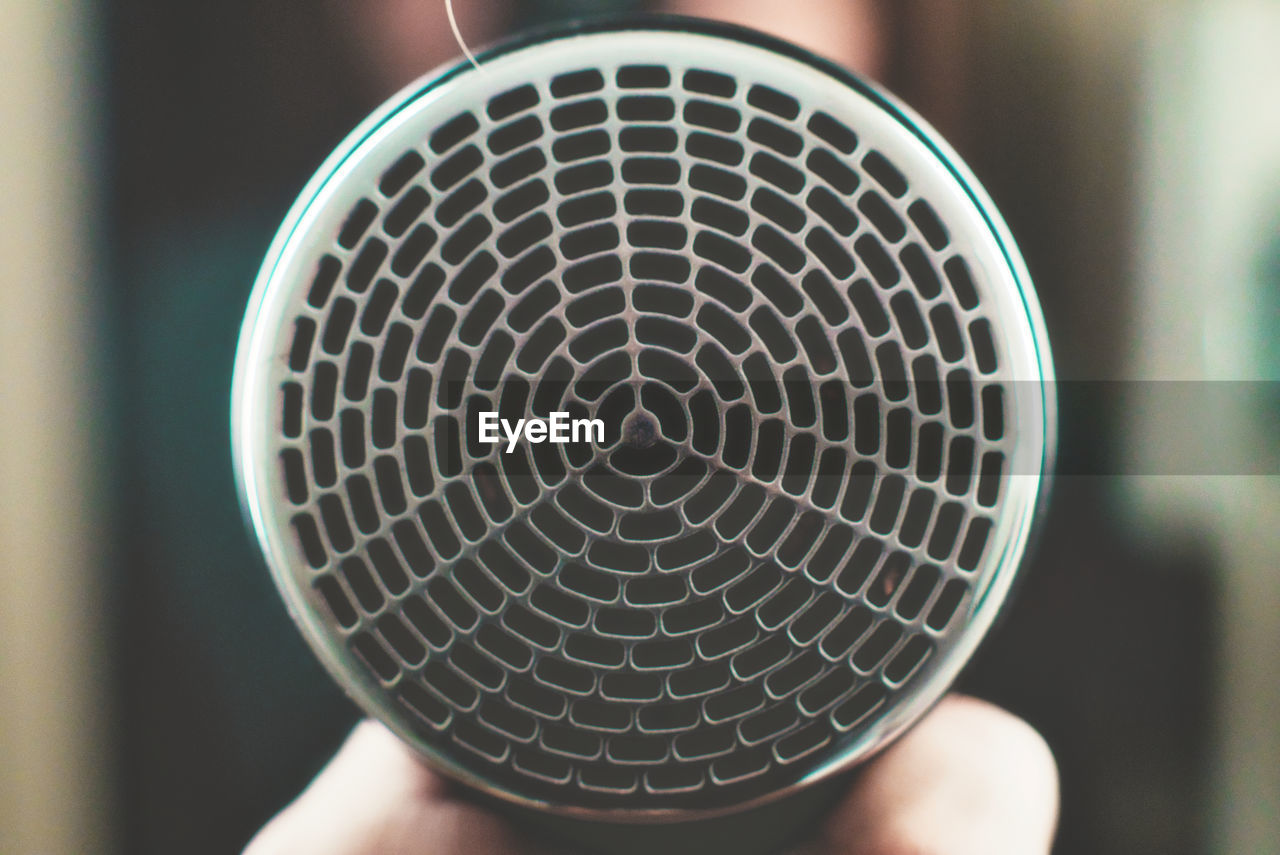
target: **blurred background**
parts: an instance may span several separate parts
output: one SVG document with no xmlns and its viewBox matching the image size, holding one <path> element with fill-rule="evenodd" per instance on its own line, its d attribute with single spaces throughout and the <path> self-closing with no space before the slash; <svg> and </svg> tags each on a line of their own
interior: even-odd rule
<svg viewBox="0 0 1280 855">
<path fill-rule="evenodd" d="M 287 618 L 240 522 L 230 467 L 227 406 L 235 336 L 257 265 L 295 193 L 345 132 L 389 94 L 457 53 L 440 0 L 2 0 L 0 37 L 0 471 L 0 853 L 233 853 L 316 772 L 356 719 L 355 709 L 318 669 Z M 658 4 L 615 0 L 456 0 L 461 30 L 478 45 L 509 29 L 577 15 L 655 7 L 743 21 L 803 43 L 879 79 L 943 131 L 987 186 L 1021 245 L 1042 299 L 1062 383 L 1061 469 L 1044 536 L 1015 606 L 960 685 L 1020 713 L 1047 736 L 1062 769 L 1062 816 L 1056 854 L 1280 853 L 1280 252 L 1280 3 L 1269 0 L 688 0 Z"/>
</svg>

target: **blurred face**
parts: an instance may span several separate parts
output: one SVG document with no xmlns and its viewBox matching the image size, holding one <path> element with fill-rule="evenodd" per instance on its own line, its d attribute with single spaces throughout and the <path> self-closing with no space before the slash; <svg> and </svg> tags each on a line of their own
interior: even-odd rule
<svg viewBox="0 0 1280 855">
<path fill-rule="evenodd" d="M 794 43 L 873 78 L 880 77 L 885 65 L 884 49 L 885 35 L 879 0 L 661 0 L 662 11 L 724 21 L 760 30 Z"/>
<path fill-rule="evenodd" d="M 879 77 L 884 69 L 885 28 L 880 0 L 662 0 L 651 4 L 657 11 L 720 20 L 761 30 L 790 41 L 872 77 Z M 329 0 L 338 28 L 353 39 L 362 66 L 380 96 L 385 96 L 438 65 L 462 54 L 449 24 L 445 0 Z M 473 51 L 500 37 L 512 25 L 517 0 L 453 0 L 453 8 L 463 40 Z"/>
<path fill-rule="evenodd" d="M 355 43 L 358 57 L 379 96 L 386 96 L 435 67 L 462 54 L 449 23 L 445 0 L 330 0 L 338 30 L 346 32 Z M 453 0 L 454 13 L 463 39 L 474 52 L 506 32 L 512 18 L 512 4 L 506 0 Z"/>
</svg>

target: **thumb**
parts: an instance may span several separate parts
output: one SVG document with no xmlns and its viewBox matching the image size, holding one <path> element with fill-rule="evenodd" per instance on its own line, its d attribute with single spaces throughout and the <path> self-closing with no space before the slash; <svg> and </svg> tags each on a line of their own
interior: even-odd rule
<svg viewBox="0 0 1280 855">
<path fill-rule="evenodd" d="M 837 855 L 1035 855 L 1049 852 L 1057 820 L 1058 789 L 1056 766 L 1046 743 L 1028 724 L 1010 714 L 977 699 L 955 696 L 946 699 L 911 731 L 866 768 L 826 826 L 824 851 Z"/>
<path fill-rule="evenodd" d="M 332 760 L 300 796 L 253 838 L 243 855 L 384 855 L 514 855 L 524 850 L 501 819 L 473 805 L 451 798 L 442 779 L 425 767 L 404 744 L 380 724 L 368 721 L 358 725 Z"/>
</svg>

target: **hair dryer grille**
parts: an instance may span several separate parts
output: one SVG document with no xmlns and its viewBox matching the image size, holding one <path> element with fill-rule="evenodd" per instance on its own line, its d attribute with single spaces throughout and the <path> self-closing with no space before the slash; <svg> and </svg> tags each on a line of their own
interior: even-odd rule
<svg viewBox="0 0 1280 855">
<path fill-rule="evenodd" d="M 675 816 L 754 802 L 851 765 L 896 735 L 943 693 L 1001 605 L 1025 546 L 1053 445 L 1047 345 L 1021 262 L 989 203 L 950 153 L 901 106 L 829 66 L 765 39 L 682 23 L 567 33 L 494 51 L 477 72 L 461 66 L 407 90 L 362 126 L 314 179 L 282 230 L 262 271 L 237 358 L 236 462 L 247 509 L 289 607 L 323 661 L 354 697 L 446 771 L 516 801 L 602 816 Z M 508 419 L 598 420 L 604 431 L 567 442 L 482 442 L 481 413 Z"/>
</svg>

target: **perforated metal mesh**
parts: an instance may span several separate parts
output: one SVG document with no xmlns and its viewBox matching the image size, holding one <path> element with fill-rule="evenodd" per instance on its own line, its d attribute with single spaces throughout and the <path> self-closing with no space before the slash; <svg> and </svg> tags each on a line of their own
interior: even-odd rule
<svg viewBox="0 0 1280 855">
<path fill-rule="evenodd" d="M 755 800 L 861 758 L 935 700 L 987 625 L 1022 552 L 1046 451 L 1043 339 L 1008 246 L 971 189 L 894 108 L 803 62 L 713 34 L 604 31 L 492 56 L 482 73 L 464 72 L 403 95 L 324 168 L 272 249 L 246 328 L 238 375 L 237 454 L 248 507 L 286 597 L 319 654 L 357 698 L 449 771 L 520 800 L 602 811 L 692 811 Z M 603 442 L 486 445 L 477 440 L 479 411 L 514 419 L 561 411 L 605 422 Z"/>
</svg>

